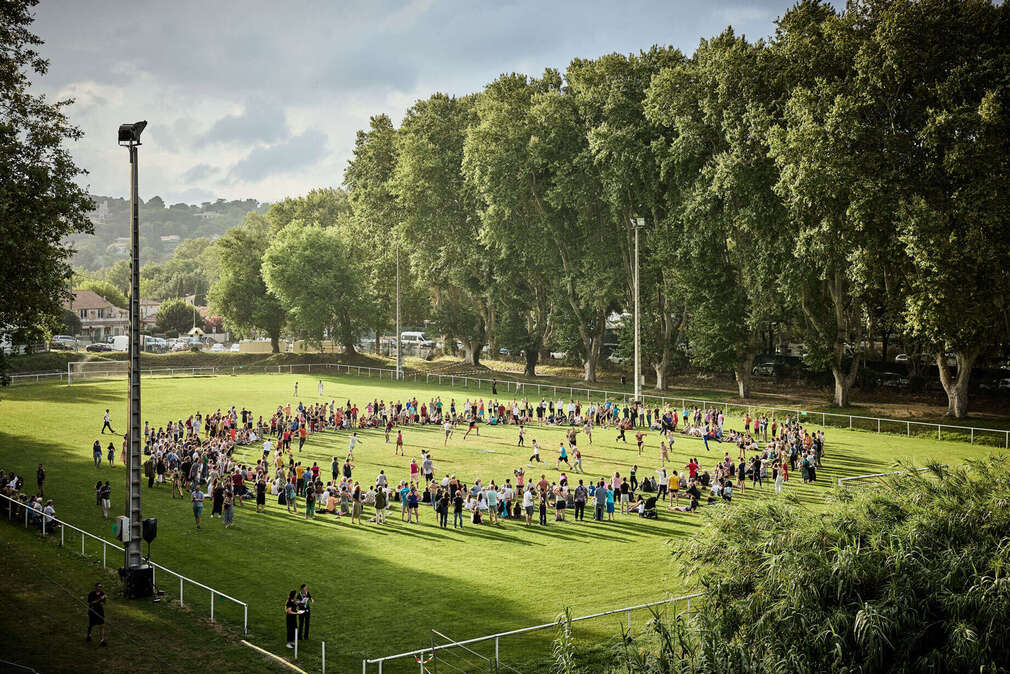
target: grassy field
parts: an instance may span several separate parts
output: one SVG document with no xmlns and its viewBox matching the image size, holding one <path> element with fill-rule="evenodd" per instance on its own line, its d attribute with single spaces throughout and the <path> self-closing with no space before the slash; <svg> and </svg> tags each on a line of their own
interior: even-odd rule
<svg viewBox="0 0 1010 674">
<path fill-rule="evenodd" d="M 285 652 L 283 606 L 287 591 L 306 581 L 315 596 L 312 633 L 300 659 L 311 672 L 319 670 L 319 641 L 327 641 L 327 671 L 360 671 L 362 659 L 423 647 L 430 642 L 432 627 L 457 640 L 550 621 L 567 605 L 576 616 L 658 599 L 688 590 L 670 556 L 680 539 L 697 533 L 702 515 L 662 512 L 659 521 L 616 515 L 616 522 L 550 522 L 546 528 L 508 524 L 439 531 L 432 510 L 422 507 L 421 525 L 403 525 L 394 514 L 385 528 L 322 516 L 311 522 L 288 514 L 272 500 L 266 514 L 257 515 L 251 505 L 236 509 L 236 526 L 230 530 L 205 516 L 203 531 L 195 531 L 189 501 L 171 500 L 167 486 L 149 490 L 144 484 L 144 515 L 159 518 L 159 536 L 152 547 L 154 561 L 249 603 L 251 641 L 275 652 Z M 89 449 L 99 435 L 104 408 L 111 407 L 117 431 L 125 424 L 125 380 L 73 385 L 21 385 L 8 389 L 0 406 L 0 466 L 23 472 L 31 486 L 37 462 L 47 467 L 46 495 L 56 499 L 57 516 L 111 540 L 111 525 L 94 505 L 94 482 L 100 478 L 113 481 L 113 510 L 122 510 L 124 483 L 123 467 L 94 469 Z M 345 376 L 324 376 L 325 396 L 316 396 L 316 377 L 284 375 L 145 379 L 143 417 L 156 426 L 199 410 L 205 414 L 235 404 L 267 417 L 278 404 L 351 399 L 361 405 L 372 398 L 440 397 L 461 402 L 476 392 Z M 456 434 L 445 448 L 440 427 L 405 429 L 406 457 L 395 456 L 379 431 L 361 433 L 354 477 L 368 484 L 382 468 L 394 481 L 407 476 L 410 458 L 431 449 L 437 474 L 455 473 L 470 483 L 475 477 L 501 482 L 528 459 L 528 448 L 516 448 L 516 429 L 481 427 L 479 438 Z M 799 498 L 799 507 L 816 508 L 837 477 L 887 470 L 899 459 L 957 461 L 989 451 L 969 444 L 828 429 L 825 465 L 813 486 L 792 478 L 784 491 Z M 580 438 L 587 476 L 598 478 L 640 464 L 640 478 L 659 466 L 658 436 L 647 436 L 647 455 L 639 458 L 633 442 L 615 443 L 615 432 L 597 428 L 591 448 Z M 346 434 L 329 432 L 312 436 L 300 458 L 306 466 L 317 460 L 327 478 L 330 458 L 346 454 Z M 502 642 L 501 659 L 513 665 L 548 653 L 549 632 L 523 640 Z M 555 450 L 563 436 L 561 429 L 532 429 L 526 439 L 536 438 L 544 449 L 545 469 L 528 469 L 528 476 L 556 479 Z M 707 456 L 701 441 L 684 437 L 678 438 L 668 467 L 678 469 L 694 455 L 709 469 L 722 452 L 715 448 Z M 616 620 L 580 626 L 579 638 L 596 639 L 616 632 Z M 218 618 L 241 623 L 241 613 L 224 603 L 217 603 Z M 735 498 L 773 497 L 770 484 L 757 497 L 751 489 Z M 187 591 L 187 604 L 210 601 Z M 300 398 L 292 398 L 293 382 L 299 381 Z M 245 455 L 254 461 L 259 450 L 250 448 Z"/>
</svg>

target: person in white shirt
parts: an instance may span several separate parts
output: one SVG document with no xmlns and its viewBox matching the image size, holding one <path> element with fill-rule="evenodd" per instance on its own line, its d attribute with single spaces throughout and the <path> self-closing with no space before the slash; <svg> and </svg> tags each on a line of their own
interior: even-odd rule
<svg viewBox="0 0 1010 674">
<path fill-rule="evenodd" d="M 522 506 L 525 514 L 526 522 L 527 527 L 531 525 L 534 508 L 534 500 L 532 488 L 528 488 L 523 494 Z"/>
</svg>

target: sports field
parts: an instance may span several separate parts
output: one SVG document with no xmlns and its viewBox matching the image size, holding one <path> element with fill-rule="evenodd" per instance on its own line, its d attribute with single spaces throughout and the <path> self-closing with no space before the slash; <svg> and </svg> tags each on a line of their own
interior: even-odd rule
<svg viewBox="0 0 1010 674">
<path fill-rule="evenodd" d="M 429 645 L 432 627 L 457 640 L 550 621 L 567 605 L 577 616 L 659 599 L 688 590 L 670 556 L 684 536 L 696 535 L 703 515 L 662 511 L 658 521 L 616 514 L 614 522 L 572 521 L 529 527 L 509 520 L 500 527 L 468 525 L 464 530 L 438 530 L 432 510 L 422 504 L 420 524 L 402 524 L 394 509 L 385 528 L 320 514 L 313 522 L 289 514 L 270 497 L 266 514 L 256 514 L 251 504 L 236 509 L 235 528 L 228 530 L 205 509 L 203 530 L 195 531 L 189 500 L 172 500 L 167 484 L 150 490 L 144 482 L 144 515 L 159 519 L 159 535 L 152 548 L 154 561 L 249 603 L 251 642 L 284 655 L 284 601 L 289 590 L 307 582 L 315 599 L 310 639 L 300 656 L 309 671 L 319 671 L 319 640 L 327 642 L 327 671 L 361 671 L 361 660 Z M 113 481 L 113 511 L 123 511 L 124 467 L 92 466 L 91 443 L 119 440 L 99 433 L 105 408 L 112 408 L 113 426 L 121 433 L 126 421 L 126 380 L 64 384 L 19 385 L 6 390 L 0 407 L 0 466 L 23 473 L 30 491 L 39 461 L 47 468 L 46 496 L 55 499 L 58 517 L 112 540 L 112 527 L 95 506 L 94 484 L 99 478 Z M 144 418 L 156 427 L 199 411 L 205 414 L 234 405 L 268 418 L 279 404 L 350 399 L 362 408 L 367 400 L 441 397 L 446 402 L 489 393 L 347 376 L 323 376 L 324 396 L 315 393 L 318 378 L 294 374 L 144 379 Z M 440 426 L 405 428 L 406 457 L 395 456 L 379 430 L 360 432 L 353 477 L 368 485 L 383 468 L 393 483 L 409 476 L 409 461 L 424 449 L 432 451 L 437 477 L 453 472 L 466 481 L 501 482 L 528 461 L 529 448 L 516 447 L 516 428 L 480 426 L 480 436 L 464 440 L 462 427 L 444 448 Z M 957 461 L 989 451 L 963 443 L 878 435 L 826 428 L 826 456 L 816 484 L 806 485 L 793 473 L 784 493 L 799 498 L 797 507 L 816 508 L 837 477 L 889 470 L 897 459 Z M 639 458 L 631 432 L 627 444 L 615 442 L 616 431 L 597 428 L 592 446 L 579 436 L 587 477 L 600 478 L 639 464 L 639 480 L 659 466 L 658 433 L 646 436 L 647 455 Z M 347 432 L 312 434 L 300 458 L 305 466 L 318 461 L 326 482 L 332 457 L 346 455 Z M 736 446 L 715 446 L 707 455 L 701 440 L 678 435 L 667 468 L 680 470 L 693 455 L 709 470 L 725 448 L 735 458 Z M 501 643 L 501 660 L 514 665 L 547 655 L 552 634 L 544 631 L 536 637 Z M 553 466 L 562 429 L 531 427 L 526 436 L 542 445 L 543 467 L 527 468 L 529 478 L 558 478 Z M 617 620 L 583 623 L 576 636 L 588 640 L 616 633 Z M 773 498 L 770 482 L 761 490 L 736 491 L 734 499 Z M 217 604 L 218 619 L 241 621 L 241 614 L 224 602 Z M 260 446 L 238 448 L 255 464 Z M 194 592 L 186 602 L 207 601 Z M 291 395 L 297 379 L 301 395 Z"/>
</svg>

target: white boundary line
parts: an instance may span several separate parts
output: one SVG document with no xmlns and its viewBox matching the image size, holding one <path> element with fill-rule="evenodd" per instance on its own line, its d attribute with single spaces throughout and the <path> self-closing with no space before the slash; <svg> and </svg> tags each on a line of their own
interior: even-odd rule
<svg viewBox="0 0 1010 674">
<path fill-rule="evenodd" d="M 266 656 L 300 674 L 309 674 L 306 672 L 287 660 L 243 639 L 240 643 L 251 648 L 265 656 Z"/>
</svg>

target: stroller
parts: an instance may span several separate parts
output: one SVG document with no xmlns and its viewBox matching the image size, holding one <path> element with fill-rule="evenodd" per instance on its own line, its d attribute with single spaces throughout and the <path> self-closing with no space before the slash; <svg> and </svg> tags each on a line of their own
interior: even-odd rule
<svg viewBox="0 0 1010 674">
<path fill-rule="evenodd" d="M 650 519 L 658 519 L 658 514 L 656 506 L 658 497 L 652 496 L 645 500 L 643 513 L 641 515 L 642 517 Z"/>
</svg>

